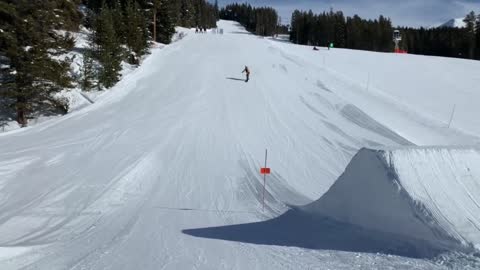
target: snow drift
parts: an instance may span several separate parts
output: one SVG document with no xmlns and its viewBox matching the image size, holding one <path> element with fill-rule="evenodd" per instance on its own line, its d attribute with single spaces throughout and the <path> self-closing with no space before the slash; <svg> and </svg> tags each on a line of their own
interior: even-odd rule
<svg viewBox="0 0 480 270">
<path fill-rule="evenodd" d="M 376 150 L 364 149 L 360 150 L 334 185 L 319 200 L 301 209 L 311 214 L 325 216 L 344 223 L 355 225 L 371 230 L 398 235 L 404 239 L 410 239 L 417 243 L 427 244 L 431 247 L 448 250 L 467 249 L 475 245 L 480 248 L 480 153 L 478 149 L 470 148 L 409 148 L 398 150 Z"/>
</svg>

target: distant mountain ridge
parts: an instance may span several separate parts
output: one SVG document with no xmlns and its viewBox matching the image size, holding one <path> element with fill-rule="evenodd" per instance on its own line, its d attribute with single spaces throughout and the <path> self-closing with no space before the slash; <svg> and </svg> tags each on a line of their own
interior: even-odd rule
<svg viewBox="0 0 480 270">
<path fill-rule="evenodd" d="M 436 27 L 442 28 L 440 27 L 457 28 L 462 28 L 466 27 L 466 25 L 464 21 L 463 22 L 464 18 L 455 18 L 437 26 Z"/>
</svg>

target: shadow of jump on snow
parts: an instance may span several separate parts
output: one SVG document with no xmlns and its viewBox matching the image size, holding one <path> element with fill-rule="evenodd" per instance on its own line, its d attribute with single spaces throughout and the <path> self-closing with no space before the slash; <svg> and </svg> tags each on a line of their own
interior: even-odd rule
<svg viewBox="0 0 480 270">
<path fill-rule="evenodd" d="M 227 33 L 232 34 L 238 34 L 249 35 L 253 35 L 252 33 L 245 31 L 232 31 Z"/>
<path fill-rule="evenodd" d="M 243 224 L 183 230 L 183 233 L 196 237 L 225 240 L 246 243 L 266 245 L 287 246 L 321 250 L 331 250 L 368 253 L 380 253 L 415 258 L 432 258 L 447 250 L 446 248 L 421 240 L 388 233 L 367 230 L 357 226 L 338 222 L 328 218 L 312 216 L 299 209 L 292 209 L 277 218 L 261 222 Z"/>
</svg>

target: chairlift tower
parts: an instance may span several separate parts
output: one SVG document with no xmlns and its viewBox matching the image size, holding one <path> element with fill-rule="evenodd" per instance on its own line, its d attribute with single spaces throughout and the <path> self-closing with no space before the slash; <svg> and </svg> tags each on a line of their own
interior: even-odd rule
<svg viewBox="0 0 480 270">
<path fill-rule="evenodd" d="M 400 49 L 399 44 L 402 39 L 401 34 L 399 30 L 394 30 L 393 35 L 393 41 L 395 44 L 395 52 L 398 52 Z"/>
</svg>

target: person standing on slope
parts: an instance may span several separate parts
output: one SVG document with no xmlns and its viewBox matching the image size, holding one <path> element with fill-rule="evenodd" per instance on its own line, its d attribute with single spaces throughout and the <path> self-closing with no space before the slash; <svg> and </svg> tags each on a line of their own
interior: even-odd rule
<svg viewBox="0 0 480 270">
<path fill-rule="evenodd" d="M 246 73 L 246 78 L 245 82 L 248 82 L 249 81 L 249 77 L 250 73 L 249 69 L 246 65 L 245 68 L 242 72 L 242 73 Z"/>
</svg>

